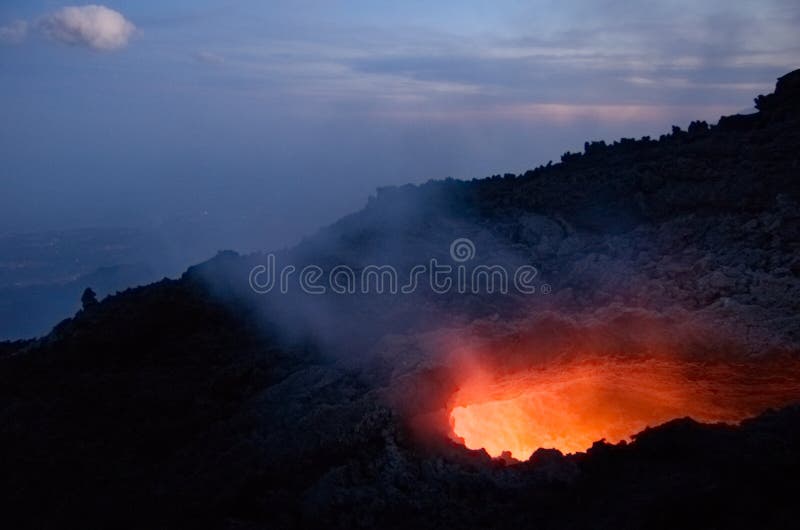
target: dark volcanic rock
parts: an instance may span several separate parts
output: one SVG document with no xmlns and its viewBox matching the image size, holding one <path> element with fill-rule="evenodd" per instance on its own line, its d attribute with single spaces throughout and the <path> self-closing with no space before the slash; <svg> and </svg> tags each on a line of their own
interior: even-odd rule
<svg viewBox="0 0 800 530">
<path fill-rule="evenodd" d="M 534 263 L 554 293 L 534 299 L 488 295 L 387 297 L 369 295 L 348 297 L 254 296 L 247 284 L 248 271 L 264 257 L 224 253 L 190 270 L 178 281 L 164 281 L 93 302 L 40 340 L 0 344 L 0 517 L 7 528 L 369 528 L 791 528 L 796 526 L 795 479 L 800 472 L 800 408 L 769 411 L 738 426 L 703 425 L 685 418 L 642 432 L 630 444 L 597 443 L 583 455 L 539 450 L 524 464 L 495 460 L 438 435 L 421 441 L 410 419 L 436 415 L 457 386 L 448 369 L 423 346 L 430 331 L 478 329 L 469 339 L 522 344 L 534 336 L 541 352 L 558 352 L 573 344 L 564 338 L 573 330 L 591 330 L 586 339 L 613 337 L 614 344 L 643 345 L 656 324 L 665 327 L 677 353 L 688 355 L 797 356 L 799 342 L 800 148 L 800 71 L 782 77 L 774 94 L 758 98 L 758 115 L 723 118 L 716 127 L 698 122 L 661 138 L 587 144 L 586 153 L 565 155 L 565 162 L 524 173 L 469 182 L 445 181 L 381 190 L 364 210 L 342 220 L 277 258 L 299 265 L 391 263 L 401 267 L 447 256 L 451 240 L 466 236 L 477 244 L 476 262 Z M 497 360 L 525 363 L 511 348 L 497 348 Z"/>
</svg>

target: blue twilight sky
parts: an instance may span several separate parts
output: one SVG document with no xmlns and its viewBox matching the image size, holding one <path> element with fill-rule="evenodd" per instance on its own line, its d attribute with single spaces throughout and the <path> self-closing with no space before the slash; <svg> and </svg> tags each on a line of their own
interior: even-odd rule
<svg viewBox="0 0 800 530">
<path fill-rule="evenodd" d="M 269 247 L 286 244 L 360 206 L 377 186 L 446 177 L 473 178 L 501 172 L 520 172 L 582 147 L 583 140 L 659 134 L 696 118 L 716 121 L 719 115 L 748 109 L 754 96 L 771 90 L 777 76 L 800 66 L 800 4 L 794 0 L 557 1 L 416 1 L 337 0 L 249 1 L 174 0 L 104 1 L 94 12 L 75 2 L 4 0 L 0 5 L 0 232 L 115 225 L 152 227 L 179 226 L 201 233 L 209 247 Z"/>
</svg>

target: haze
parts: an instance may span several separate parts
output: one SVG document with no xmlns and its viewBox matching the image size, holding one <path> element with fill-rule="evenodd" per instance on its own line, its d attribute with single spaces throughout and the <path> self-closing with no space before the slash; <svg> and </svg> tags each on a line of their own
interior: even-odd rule
<svg viewBox="0 0 800 530">
<path fill-rule="evenodd" d="M 407 2 L 337 1 L 172 1 L 104 2 L 105 9 L 63 11 L 67 1 L 3 1 L 0 16 L 0 233 L 124 226 L 189 235 L 199 243 L 187 260 L 223 247 L 247 250 L 284 246 L 364 204 L 376 187 L 445 177 L 470 178 L 505 172 L 517 173 L 558 158 L 565 150 L 581 150 L 585 140 L 660 134 L 694 119 L 710 120 L 752 107 L 752 94 L 771 90 L 774 78 L 797 66 L 800 5 L 793 1 L 631 2 L 479 1 Z M 178 236 L 168 244 L 184 245 Z"/>
</svg>

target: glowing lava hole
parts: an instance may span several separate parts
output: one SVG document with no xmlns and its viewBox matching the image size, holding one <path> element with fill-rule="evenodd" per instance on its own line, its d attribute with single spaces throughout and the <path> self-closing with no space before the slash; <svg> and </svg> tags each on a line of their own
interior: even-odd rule
<svg viewBox="0 0 800 530">
<path fill-rule="evenodd" d="M 618 443 L 645 429 L 674 419 L 688 416 L 698 421 L 735 423 L 773 407 L 783 406 L 800 398 L 800 362 L 785 360 L 777 364 L 712 364 L 660 359 L 635 360 L 625 359 L 594 359 L 518 374 L 498 380 L 485 374 L 468 381 L 456 395 L 450 417 L 454 434 L 467 448 L 484 449 L 495 458 L 508 450 L 515 459 L 525 460 L 538 448 L 555 448 L 567 453 L 584 451 L 603 438 L 610 443 Z"/>
</svg>

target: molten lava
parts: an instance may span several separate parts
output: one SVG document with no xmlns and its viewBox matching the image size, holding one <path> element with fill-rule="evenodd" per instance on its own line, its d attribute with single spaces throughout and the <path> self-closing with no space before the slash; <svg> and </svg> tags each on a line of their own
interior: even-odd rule
<svg viewBox="0 0 800 530">
<path fill-rule="evenodd" d="M 555 448 L 567 453 L 584 451 L 601 438 L 613 444 L 626 439 L 650 426 L 655 426 L 672 419 L 689 416 L 698 421 L 735 423 L 773 407 L 781 406 L 800 399 L 800 362 L 785 360 L 779 363 L 720 363 L 712 364 L 672 359 L 628 359 L 605 358 L 573 362 L 498 378 L 485 373 L 466 382 L 455 397 L 451 415 L 453 433 L 470 449 L 484 448 L 490 455 L 497 457 L 508 450 L 514 458 L 525 460 L 538 448 Z"/>
</svg>

